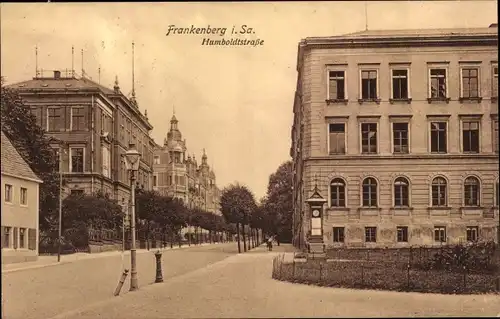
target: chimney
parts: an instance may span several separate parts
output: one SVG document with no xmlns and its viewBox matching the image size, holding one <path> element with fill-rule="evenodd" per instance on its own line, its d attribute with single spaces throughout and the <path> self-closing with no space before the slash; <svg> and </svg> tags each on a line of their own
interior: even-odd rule
<svg viewBox="0 0 500 319">
<path fill-rule="evenodd" d="M 61 76 L 61 72 L 57 70 L 55 70 L 54 73 L 54 79 L 60 79 Z"/>
</svg>

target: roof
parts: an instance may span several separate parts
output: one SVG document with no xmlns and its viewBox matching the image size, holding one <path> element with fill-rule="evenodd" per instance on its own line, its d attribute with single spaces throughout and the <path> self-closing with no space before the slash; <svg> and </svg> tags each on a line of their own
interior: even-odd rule
<svg viewBox="0 0 500 319">
<path fill-rule="evenodd" d="M 114 91 L 87 78 L 83 77 L 79 78 L 73 77 L 62 77 L 58 78 L 50 77 L 41 77 L 9 85 L 9 87 L 20 89 L 77 89 L 75 90 L 94 89 L 101 90 L 105 94 L 109 95 L 116 94 Z"/>
<path fill-rule="evenodd" d="M 321 37 L 308 37 L 304 39 L 305 41 L 318 40 L 355 39 L 363 38 L 367 39 L 372 38 L 379 38 L 390 37 L 394 38 L 405 37 L 403 38 L 412 37 L 432 37 L 455 36 L 489 36 L 498 34 L 498 27 L 493 25 L 491 27 L 485 28 L 453 28 L 431 29 L 415 29 L 393 30 L 367 30 L 341 35 Z"/>
<path fill-rule="evenodd" d="M 1 135 L 1 173 L 15 177 L 31 180 L 36 182 L 43 183 L 40 179 L 32 170 L 16 149 L 11 142 L 4 133 L 2 130 Z"/>
</svg>

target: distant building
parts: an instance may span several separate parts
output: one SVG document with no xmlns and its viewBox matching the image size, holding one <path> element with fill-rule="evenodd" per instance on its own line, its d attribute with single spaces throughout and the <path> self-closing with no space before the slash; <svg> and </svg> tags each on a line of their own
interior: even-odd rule
<svg viewBox="0 0 500 319">
<path fill-rule="evenodd" d="M 130 144 L 134 144 L 141 155 L 141 162 L 137 178 L 137 185 L 146 189 L 152 189 L 153 151 L 155 144 L 149 133 L 153 128 L 145 114 L 141 114 L 133 90 L 131 97 L 127 97 L 121 92 L 117 78 L 112 90 L 85 77 L 76 77 L 72 71 L 63 76 L 60 71 L 54 71 L 51 77 L 38 76 L 30 80 L 10 85 L 11 88 L 16 89 L 37 119 L 39 125 L 47 131 L 48 135 L 63 141 L 64 145 L 53 145 L 56 154 L 62 161 L 60 166 L 63 172 L 66 194 L 82 192 L 93 193 L 99 190 L 108 194 L 124 206 L 128 205 L 130 194 L 130 181 L 126 168 L 124 155 Z M 61 147 L 63 152 L 58 156 Z"/>
<path fill-rule="evenodd" d="M 216 184 L 216 177 L 214 172 L 207 163 L 207 156 L 204 149 L 200 166 L 194 156 L 187 155 L 186 139 L 182 140 L 182 135 L 178 127 L 178 121 L 174 115 L 170 121 L 171 125 L 163 146 L 157 146 L 154 155 L 154 179 L 153 188 L 162 194 L 182 199 L 187 206 L 192 208 L 196 207 L 220 215 L 220 191 Z"/>
<path fill-rule="evenodd" d="M 43 182 L 34 173 L 2 131 L 1 134 L 1 182 L 2 186 L 1 205 L 1 230 L 2 264 L 30 261 L 36 261 L 38 258 L 38 250 L 39 208 L 39 184 Z"/>
<path fill-rule="evenodd" d="M 385 31 L 367 31 L 341 36 L 306 38 L 299 43 L 297 65 L 298 77 L 294 105 L 291 154 L 294 160 L 294 243 L 299 246 L 314 242 L 330 247 L 405 247 L 413 245 L 437 245 L 479 240 L 498 240 L 499 233 L 498 80 L 498 30 L 495 24 L 489 28 Z M 326 201 L 321 211 L 315 210 L 313 215 L 307 201 L 316 190 L 312 203 L 321 202 L 318 195 Z"/>
</svg>

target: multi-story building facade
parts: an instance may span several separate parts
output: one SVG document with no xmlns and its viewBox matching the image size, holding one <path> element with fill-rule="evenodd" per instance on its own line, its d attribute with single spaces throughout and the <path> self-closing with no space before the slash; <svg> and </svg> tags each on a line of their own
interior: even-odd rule
<svg viewBox="0 0 500 319">
<path fill-rule="evenodd" d="M 201 164 L 199 165 L 194 155 L 187 155 L 187 149 L 186 140 L 182 139 L 182 135 L 178 126 L 178 121 L 173 114 L 170 130 L 164 140 L 163 146 L 158 145 L 154 153 L 154 165 L 153 188 L 163 195 L 170 196 L 182 199 L 187 206 L 193 208 L 197 207 L 215 214 L 220 214 L 220 191 L 216 184 L 216 175 L 207 162 L 208 158 L 204 149 L 201 160 Z"/>
<path fill-rule="evenodd" d="M 412 245 L 431 245 L 478 240 L 498 240 L 499 225 L 498 88 L 498 30 L 495 24 L 488 28 L 386 31 L 366 31 L 343 36 L 307 38 L 299 43 L 297 65 L 298 77 L 294 105 L 291 155 L 294 161 L 294 243 L 301 246 L 316 235 L 328 247 L 402 247 Z M 320 195 L 325 200 L 320 221 L 311 217 L 311 207 L 306 202 L 314 193 L 316 204 Z"/>
<path fill-rule="evenodd" d="M 30 261 L 36 261 L 38 257 L 39 203 L 39 186 L 42 182 L 31 169 L 21 156 L 7 137 L 2 130 L 1 135 L 1 182 L 2 186 L 1 205 L 1 230 L 2 264 Z"/>
<path fill-rule="evenodd" d="M 140 112 L 134 93 L 130 99 L 120 91 L 117 78 L 113 90 L 101 85 L 85 77 L 76 77 L 72 71 L 63 76 L 60 71 L 53 71 L 53 76 L 49 77 L 39 76 L 27 81 L 10 85 L 10 87 L 17 90 L 25 103 L 36 117 L 40 126 L 46 130 L 48 134 L 63 143 L 52 145 L 59 159 L 65 185 L 65 194 L 76 192 L 92 193 L 99 191 L 106 193 L 125 207 L 130 201 L 130 181 L 123 155 L 132 143 L 141 154 L 141 162 L 136 181 L 139 187 L 151 190 L 152 186 L 153 149 L 155 144 L 150 135 L 152 127 L 146 116 Z"/>
</svg>

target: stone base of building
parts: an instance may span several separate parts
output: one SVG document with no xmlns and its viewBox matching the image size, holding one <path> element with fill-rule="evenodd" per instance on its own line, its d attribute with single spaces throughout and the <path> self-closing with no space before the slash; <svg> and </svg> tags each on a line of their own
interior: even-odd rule
<svg viewBox="0 0 500 319">
<path fill-rule="evenodd" d="M 38 256 L 36 252 L 34 251 L 29 251 L 23 252 L 18 251 L 6 252 L 2 249 L 2 264 L 9 264 L 27 262 L 33 262 L 38 260 Z"/>
</svg>

